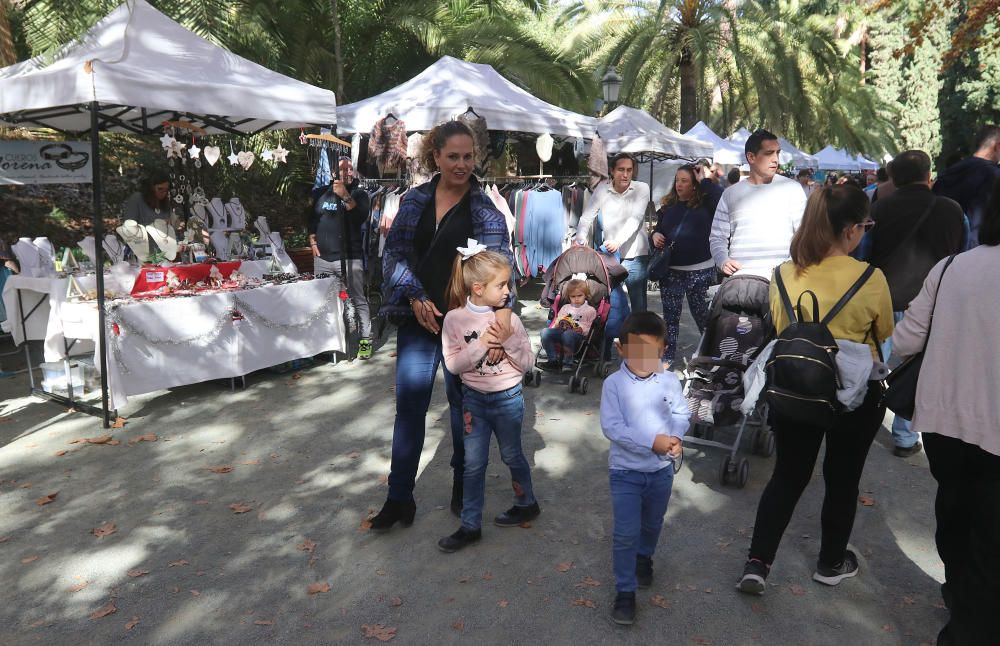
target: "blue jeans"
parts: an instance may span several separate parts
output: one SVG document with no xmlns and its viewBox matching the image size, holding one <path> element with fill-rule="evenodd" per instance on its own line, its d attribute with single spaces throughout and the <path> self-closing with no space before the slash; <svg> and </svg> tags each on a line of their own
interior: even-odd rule
<svg viewBox="0 0 1000 646">
<path fill-rule="evenodd" d="M 654 472 L 647 472 L 613 469 L 609 471 L 610 487 L 613 510 L 613 566 L 617 592 L 633 592 L 637 589 L 636 570 L 636 555 L 652 557 L 656 548 L 671 493 L 674 474 L 673 466 L 669 465 Z"/>
<path fill-rule="evenodd" d="M 909 448 L 915 445 L 919 439 L 919 434 L 911 430 L 911 421 L 904 418 L 896 414 L 891 427 L 891 431 L 895 446 L 903 448 Z M 892 352 L 892 342 L 891 337 L 883 341 L 882 348 L 883 356 L 888 363 Z M 897 325 L 902 319 L 905 312 L 894 312 L 894 321 Z"/>
<path fill-rule="evenodd" d="M 462 435 L 462 403 L 461 382 L 458 376 L 451 374 L 442 364 L 441 336 L 430 333 L 411 318 L 399 327 L 397 335 L 396 386 L 396 415 L 394 425 L 388 499 L 400 501 L 412 501 L 416 475 L 425 437 L 425 423 L 438 366 L 443 369 L 447 396 L 449 402 L 453 455 L 450 463 L 457 481 L 463 478 L 464 450 Z"/>
<path fill-rule="evenodd" d="M 547 359 L 554 362 L 562 361 L 564 365 L 571 365 L 575 354 L 585 337 L 573 329 L 562 330 L 558 328 L 547 328 L 542 331 L 541 338 L 541 343 L 546 353 Z M 558 351 L 561 345 L 562 354 Z"/>
<path fill-rule="evenodd" d="M 509 389 L 492 393 L 482 393 L 463 386 L 465 462 L 464 470 L 463 507 L 461 517 L 462 527 L 475 531 L 481 528 L 485 494 L 485 478 L 489 455 L 491 436 L 496 435 L 502 460 L 510 469 L 515 506 L 526 507 L 535 504 L 529 464 L 522 450 L 521 436 L 524 407 L 522 384 Z"/>
<path fill-rule="evenodd" d="M 647 311 L 648 270 L 649 256 L 645 255 L 622 260 L 621 264 L 628 271 L 628 275 L 624 282 L 628 295 L 630 306 L 632 312 L 642 312 Z"/>
</svg>

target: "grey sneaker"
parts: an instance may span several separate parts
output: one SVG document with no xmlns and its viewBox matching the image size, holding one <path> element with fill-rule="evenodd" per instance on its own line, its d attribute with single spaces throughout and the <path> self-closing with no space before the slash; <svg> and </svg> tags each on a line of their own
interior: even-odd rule
<svg viewBox="0 0 1000 646">
<path fill-rule="evenodd" d="M 766 587 L 766 579 L 769 573 L 769 567 L 763 562 L 757 559 L 750 559 L 746 562 L 743 573 L 736 587 L 740 592 L 759 596 L 763 595 Z"/>
<path fill-rule="evenodd" d="M 813 580 L 831 586 L 835 586 L 845 579 L 853 577 L 857 575 L 859 570 L 859 566 L 856 555 L 851 550 L 847 550 L 841 563 L 834 567 L 827 567 L 818 563 L 816 571 L 813 576 Z"/>
</svg>

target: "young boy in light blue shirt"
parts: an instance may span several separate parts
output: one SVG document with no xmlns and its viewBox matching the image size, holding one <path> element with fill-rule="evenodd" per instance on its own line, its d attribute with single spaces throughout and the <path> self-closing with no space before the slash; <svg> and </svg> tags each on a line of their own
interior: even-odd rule
<svg viewBox="0 0 1000 646">
<path fill-rule="evenodd" d="M 671 492 L 674 472 L 673 461 L 682 451 L 681 438 L 688 429 L 690 414 L 680 382 L 673 373 L 663 371 L 662 357 L 666 327 L 662 318 L 653 312 L 632 313 L 623 323 L 616 346 L 624 359 L 622 366 L 604 381 L 601 400 L 601 427 L 611 444 L 609 454 L 609 476 L 614 519 L 613 566 L 616 582 L 616 596 L 611 617 L 616 624 L 633 624 L 636 611 L 636 587 L 650 587 L 653 577 L 652 562 Z"/>
</svg>

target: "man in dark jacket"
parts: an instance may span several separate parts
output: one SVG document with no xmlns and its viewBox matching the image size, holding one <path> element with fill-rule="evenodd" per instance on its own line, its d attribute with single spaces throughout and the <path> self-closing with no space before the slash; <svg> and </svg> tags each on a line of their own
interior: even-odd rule
<svg viewBox="0 0 1000 646">
<path fill-rule="evenodd" d="M 343 255 L 348 271 L 346 285 L 348 294 L 356 307 L 360 323 L 359 359 L 368 359 L 372 356 L 371 325 L 369 306 L 364 292 L 363 243 L 363 233 L 370 215 L 370 198 L 353 175 L 353 167 L 349 158 L 341 158 L 337 166 L 337 172 L 329 188 L 316 190 L 308 222 L 309 239 L 314 257 L 314 274 L 341 276 L 342 270 L 341 260 Z"/>
<path fill-rule="evenodd" d="M 876 224 L 870 233 L 871 239 L 870 262 L 885 274 L 891 293 L 896 321 L 901 320 L 904 311 L 919 292 L 930 269 L 941 259 L 960 251 L 964 235 L 964 220 L 962 208 L 950 198 L 935 196 L 930 189 L 931 160 L 924 151 L 910 149 L 895 157 L 887 167 L 896 191 L 886 197 L 881 197 L 872 205 L 872 217 Z M 917 434 L 911 431 L 909 421 L 897 416 L 892 425 L 896 456 L 907 457 L 920 451 L 922 447 Z M 887 358 L 891 351 L 891 340 L 884 340 L 884 354 Z"/>
<path fill-rule="evenodd" d="M 978 246 L 978 231 L 989 200 L 994 183 L 1000 179 L 1000 126 L 988 125 L 981 128 L 975 140 L 973 155 L 952 165 L 940 174 L 932 189 L 935 194 L 953 199 L 959 203 L 969 220 L 970 228 L 970 246 Z"/>
</svg>

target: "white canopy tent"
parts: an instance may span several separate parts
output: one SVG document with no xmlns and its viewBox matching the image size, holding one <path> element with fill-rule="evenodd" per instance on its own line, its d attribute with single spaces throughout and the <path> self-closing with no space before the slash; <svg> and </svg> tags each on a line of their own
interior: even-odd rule
<svg viewBox="0 0 1000 646">
<path fill-rule="evenodd" d="M 141 134 L 155 131 L 163 120 L 187 119 L 211 132 L 254 133 L 270 129 L 284 129 L 310 124 L 332 126 L 336 121 L 336 101 L 333 93 L 284 76 L 238 56 L 198 36 L 156 10 L 144 0 L 128 0 L 96 24 L 82 38 L 65 46 L 53 61 L 38 57 L 0 70 L 0 125 L 51 128 L 65 132 L 84 132 L 91 128 L 90 103 L 100 103 L 100 129 Z"/>
<path fill-rule="evenodd" d="M 36 58 L 0 70 L 0 126 L 55 129 L 67 133 L 90 133 L 94 209 L 93 232 L 96 239 L 103 239 L 102 198 L 99 131 L 105 130 L 145 135 L 162 133 L 164 121 L 187 121 L 212 133 L 251 134 L 263 131 L 309 125 L 333 126 L 337 119 L 334 93 L 283 76 L 222 49 L 175 23 L 142 0 L 128 0 L 92 27 L 83 37 L 65 46 L 52 60 Z M 35 388 L 32 392 L 101 416 L 105 429 L 110 425 L 103 271 L 96 272 L 102 405 L 99 410 Z M 96 267 L 103 267 L 104 245 L 95 246 Z"/>
<path fill-rule="evenodd" d="M 467 112 L 470 108 L 479 116 L 485 118 L 488 129 L 590 139 L 599 125 L 597 119 L 560 108 L 535 97 L 502 76 L 492 66 L 467 62 L 449 56 L 445 56 L 412 79 L 377 96 L 341 106 L 337 110 L 338 132 L 342 134 L 369 133 L 378 120 L 390 114 L 405 122 L 408 131 L 426 131 L 438 124 Z"/>
<path fill-rule="evenodd" d="M 828 146 L 814 154 L 819 164 L 819 168 L 824 170 L 847 171 L 874 170 L 878 169 L 878 164 L 862 157 L 849 154 L 846 150 L 836 148 L 829 144 Z"/>
<path fill-rule="evenodd" d="M 818 161 L 814 156 L 804 152 L 793 145 L 786 139 L 779 137 L 778 139 L 781 150 L 778 161 L 782 164 L 787 164 L 791 163 L 795 168 L 818 168 Z M 742 127 L 731 135 L 728 140 L 741 146 L 744 146 L 751 133 L 745 128 Z"/>
<path fill-rule="evenodd" d="M 867 158 L 860 154 L 855 157 L 857 161 L 861 170 L 872 171 L 876 170 L 880 167 L 878 163 Z"/>
<path fill-rule="evenodd" d="M 729 165 L 740 165 L 746 163 L 743 147 L 720 137 L 703 122 L 699 121 L 696 125 L 683 134 L 688 137 L 692 137 L 710 143 L 713 147 L 713 161 L 718 164 Z"/>
<path fill-rule="evenodd" d="M 605 141 L 606 149 L 610 155 L 622 152 L 644 156 L 652 159 L 713 157 L 714 151 L 711 143 L 683 135 L 662 124 L 646 111 L 624 106 L 619 106 L 600 119 L 598 131 Z"/>
</svg>

